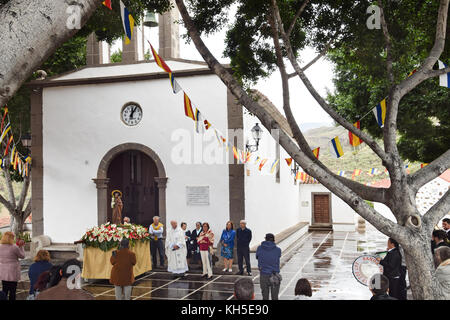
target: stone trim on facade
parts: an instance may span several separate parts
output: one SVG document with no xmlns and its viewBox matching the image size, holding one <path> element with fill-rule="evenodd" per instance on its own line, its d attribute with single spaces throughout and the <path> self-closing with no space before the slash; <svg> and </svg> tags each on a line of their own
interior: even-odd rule
<svg viewBox="0 0 450 320">
<path fill-rule="evenodd" d="M 134 143 L 125 143 L 115 147 L 108 151 L 100 162 L 97 173 L 97 177 L 92 179 L 97 188 L 97 201 L 98 223 L 99 225 L 107 222 L 107 208 L 109 196 L 108 195 L 108 186 L 109 180 L 107 176 L 108 169 L 110 164 L 115 157 L 121 153 L 127 151 L 139 151 L 147 155 L 155 162 L 158 172 L 158 177 L 154 178 L 157 183 L 159 191 L 159 214 L 161 223 L 166 224 L 166 190 L 168 179 L 163 163 L 157 154 L 151 149 L 145 145 Z"/>
</svg>

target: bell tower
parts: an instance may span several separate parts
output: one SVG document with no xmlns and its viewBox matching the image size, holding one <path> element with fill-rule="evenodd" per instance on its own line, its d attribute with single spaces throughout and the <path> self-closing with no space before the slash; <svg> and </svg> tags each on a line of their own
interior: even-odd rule
<svg viewBox="0 0 450 320">
<path fill-rule="evenodd" d="M 172 4 L 174 7 L 171 11 L 159 16 L 159 55 L 166 59 L 171 58 L 179 58 L 180 56 L 179 26 L 178 22 L 179 18 L 179 12 L 177 7 L 173 0 L 171 0 Z"/>
</svg>

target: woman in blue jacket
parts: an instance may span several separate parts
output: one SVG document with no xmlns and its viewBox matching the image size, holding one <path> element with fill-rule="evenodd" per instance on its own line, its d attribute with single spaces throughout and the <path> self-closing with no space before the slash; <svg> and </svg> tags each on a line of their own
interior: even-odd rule
<svg viewBox="0 0 450 320">
<path fill-rule="evenodd" d="M 233 255 L 234 243 L 236 233 L 234 229 L 232 221 L 228 221 L 226 225 L 226 229 L 222 231 L 222 235 L 220 240 L 221 244 L 221 255 L 224 259 L 224 267 L 223 272 L 227 271 L 232 272 Z"/>
<path fill-rule="evenodd" d="M 27 299 L 32 300 L 36 297 L 34 286 L 38 279 L 41 274 L 51 269 L 53 265 L 49 262 L 50 260 L 50 253 L 46 250 L 39 250 L 34 260 L 35 262 L 31 264 L 28 272 L 30 283 L 29 297 Z"/>
</svg>

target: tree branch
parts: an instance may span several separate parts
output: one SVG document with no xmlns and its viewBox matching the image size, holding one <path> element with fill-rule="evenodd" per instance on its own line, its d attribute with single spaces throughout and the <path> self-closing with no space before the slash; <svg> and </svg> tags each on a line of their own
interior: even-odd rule
<svg viewBox="0 0 450 320">
<path fill-rule="evenodd" d="M 30 177 L 28 176 L 27 175 L 24 179 L 21 193 L 17 207 L 18 212 L 19 211 L 22 211 L 24 206 L 25 202 L 27 196 L 30 183 Z"/>
<path fill-rule="evenodd" d="M 315 157 L 309 145 L 299 127 L 292 112 L 290 104 L 290 97 L 288 77 L 284 63 L 283 59 L 282 50 L 280 44 L 278 33 L 279 27 L 275 15 L 274 10 L 272 10 L 272 17 L 270 13 L 268 16 L 269 24 L 272 31 L 273 39 L 277 60 L 277 64 L 280 71 L 282 85 L 283 99 L 283 109 L 285 113 L 287 121 L 290 127 L 293 134 L 294 138 L 297 142 L 301 150 L 314 162 Z M 276 0 L 272 0 L 272 8 L 275 2 L 276 6 Z"/>
<path fill-rule="evenodd" d="M 413 174 L 409 178 L 409 183 L 415 194 L 422 186 L 444 173 L 450 166 L 450 149 L 426 166 L 422 168 Z"/>
<path fill-rule="evenodd" d="M 387 59 L 386 57 L 387 72 L 391 87 L 392 85 L 393 87 L 395 81 L 394 77 L 393 68 L 392 45 L 391 38 L 388 29 L 381 0 L 378 0 L 378 5 L 380 9 L 380 19 L 384 37 L 385 39 L 386 47 Z"/>
<path fill-rule="evenodd" d="M 338 180 L 329 175 L 303 152 L 299 148 L 293 140 L 280 127 L 277 123 L 258 102 L 254 101 L 225 68 L 216 59 L 205 45 L 184 4 L 183 0 L 175 0 L 178 8 L 188 32 L 198 51 L 213 72 L 219 77 L 241 104 L 245 106 L 250 112 L 256 115 L 263 125 L 270 131 L 274 129 L 280 130 L 280 143 L 290 156 L 315 178 L 322 182 L 323 185 L 347 203 L 352 208 L 376 228 L 388 236 L 393 236 L 406 242 L 406 229 L 379 214 L 357 195 Z"/>
<path fill-rule="evenodd" d="M 4 205 L 10 213 L 14 212 L 14 209 L 8 201 L 0 194 L 0 203 Z"/>
<path fill-rule="evenodd" d="M 447 67 L 447 68 L 435 70 L 426 72 L 426 78 L 423 80 L 425 80 L 442 75 L 443 74 L 450 73 L 450 67 Z"/>
<path fill-rule="evenodd" d="M 28 203 L 24 211 L 24 222 L 27 219 L 32 212 L 32 208 L 31 204 L 32 204 L 31 198 L 28 202 Z"/>
<path fill-rule="evenodd" d="M 11 207 L 16 208 L 16 203 L 13 186 L 12 181 L 9 170 L 10 165 L 10 161 L 9 156 L 6 156 L 5 161 L 5 167 L 3 171 L 6 182 L 8 192 L 9 200 Z"/>
<path fill-rule="evenodd" d="M 310 67 L 316 63 L 319 59 L 326 55 L 326 54 L 331 46 L 331 43 L 328 43 L 324 49 L 314 58 L 307 64 L 303 67 L 301 68 L 303 72 L 304 72 Z M 290 74 L 289 73 L 288 78 L 291 78 L 297 75 L 297 74 L 298 73 L 294 72 Z"/>
<path fill-rule="evenodd" d="M 300 148 L 309 158 L 323 169 L 328 174 L 338 180 L 364 199 L 384 203 L 386 201 L 384 189 L 368 187 L 356 182 L 337 175 L 332 172 L 318 159 L 314 155 L 309 145 L 299 127 L 292 112 L 290 104 L 288 76 L 286 70 L 283 59 L 282 51 L 278 32 L 280 27 L 276 18 L 276 0 L 272 0 L 272 18 L 269 14 L 269 24 L 272 30 L 274 46 L 277 58 L 277 64 L 280 70 L 283 93 L 283 108 L 289 125 L 291 129 L 292 133 Z"/>
<path fill-rule="evenodd" d="M 428 211 L 423 217 L 422 221 L 427 229 L 429 234 L 430 234 L 441 218 L 442 219 L 450 210 L 450 188 Z"/>
<path fill-rule="evenodd" d="M 450 0 L 441 0 L 439 8 L 436 29 L 435 41 L 428 57 L 424 61 L 421 66 L 413 75 L 407 78 L 399 84 L 399 94 L 400 98 L 407 94 L 422 82 L 434 76 L 439 75 L 438 71 L 431 70 L 444 51 L 447 31 L 447 24 L 449 5 Z"/>
<path fill-rule="evenodd" d="M 295 16 L 288 29 L 286 33 L 289 38 L 291 34 L 295 25 L 297 20 L 303 12 L 310 1 L 311 0 L 305 0 L 300 7 Z"/>
<path fill-rule="evenodd" d="M 385 163 L 391 163 L 391 159 L 371 136 L 358 129 L 335 111 L 320 95 L 311 83 L 308 78 L 299 66 L 294 54 L 288 37 L 280 23 L 280 31 L 284 42 L 284 46 L 287 52 L 290 61 L 296 72 L 310 93 L 320 105 L 324 111 L 328 113 L 336 122 L 362 139 L 381 159 Z M 281 15 L 280 17 L 278 6 L 276 6 L 276 16 L 279 22 L 281 21 Z"/>
</svg>

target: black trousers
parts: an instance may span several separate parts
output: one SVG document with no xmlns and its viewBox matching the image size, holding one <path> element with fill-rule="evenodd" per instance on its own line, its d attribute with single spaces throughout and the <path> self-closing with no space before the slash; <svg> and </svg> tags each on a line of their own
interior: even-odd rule
<svg viewBox="0 0 450 320">
<path fill-rule="evenodd" d="M 160 266 L 163 267 L 164 265 L 164 248 L 162 239 L 158 239 L 158 240 L 151 239 L 150 246 L 151 253 L 152 259 L 152 263 L 155 268 L 157 265 L 157 250 L 159 255 L 160 261 Z"/>
<path fill-rule="evenodd" d="M 251 272 L 250 257 L 250 251 L 249 247 L 239 247 L 238 245 L 237 250 L 238 264 L 239 272 L 243 272 L 244 271 L 243 266 L 243 260 L 245 259 L 246 266 L 247 270 L 247 272 Z"/>
<path fill-rule="evenodd" d="M 2 290 L 8 298 L 9 295 L 9 300 L 11 301 L 16 300 L 16 296 L 17 282 L 13 281 L 2 281 L 2 285 L 3 289 Z"/>
<path fill-rule="evenodd" d="M 400 286 L 400 277 L 398 278 L 388 278 L 389 280 L 389 296 L 393 297 L 400 300 L 401 299 Z"/>
<path fill-rule="evenodd" d="M 406 279 L 406 274 L 407 268 L 404 266 L 401 267 L 401 272 L 399 280 L 399 299 L 402 300 L 407 300 L 407 296 Z"/>
</svg>

